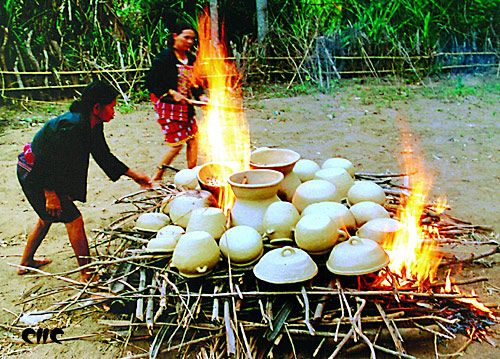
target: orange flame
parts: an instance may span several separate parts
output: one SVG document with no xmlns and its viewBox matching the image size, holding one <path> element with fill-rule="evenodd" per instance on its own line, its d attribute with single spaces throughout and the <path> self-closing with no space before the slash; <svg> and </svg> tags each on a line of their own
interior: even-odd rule
<svg viewBox="0 0 500 359">
<path fill-rule="evenodd" d="M 208 90 L 210 100 L 209 105 L 204 108 L 203 119 L 199 125 L 199 153 L 204 162 L 211 162 L 220 163 L 228 166 L 236 172 L 249 168 L 250 154 L 250 139 L 248 126 L 243 112 L 240 81 L 240 76 L 234 64 L 227 60 L 227 50 L 224 44 L 224 38 L 223 33 L 220 41 L 211 38 L 210 14 L 206 11 L 200 15 L 198 26 L 199 44 L 195 69 L 195 76 L 198 82 L 203 84 Z M 230 174 L 222 173 L 217 175 L 217 181 L 222 182 L 218 206 L 227 212 L 234 202 L 234 197 L 226 180 Z"/>
<path fill-rule="evenodd" d="M 404 179 L 404 184 L 407 189 L 401 199 L 402 207 L 398 212 L 397 216 L 402 226 L 391 243 L 384 243 L 384 247 L 387 251 L 391 260 L 389 266 L 390 270 L 405 279 L 415 280 L 420 289 L 427 282 L 434 281 L 441 257 L 435 250 L 435 246 L 432 241 L 425 240 L 429 235 L 426 227 L 421 225 L 420 221 L 424 208 L 427 195 L 431 187 L 431 181 L 426 174 L 422 161 L 422 156 L 418 154 L 416 147 L 410 143 L 417 140 L 403 127 L 402 136 L 404 149 L 401 155 L 403 171 L 408 174 Z M 432 229 L 434 236 L 437 229 Z"/>
<path fill-rule="evenodd" d="M 448 206 L 446 197 L 440 197 L 433 201 L 432 206 L 429 208 L 432 210 L 437 214 L 441 214 L 442 213 L 449 208 L 448 207 Z"/>
</svg>

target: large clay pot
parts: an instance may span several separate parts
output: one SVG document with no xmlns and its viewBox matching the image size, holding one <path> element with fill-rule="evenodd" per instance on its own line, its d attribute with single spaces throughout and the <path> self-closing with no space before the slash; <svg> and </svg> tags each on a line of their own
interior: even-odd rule
<svg viewBox="0 0 500 359">
<path fill-rule="evenodd" d="M 222 210 L 218 208 L 212 207 L 208 207 L 204 208 L 200 208 L 194 209 L 191 213 L 191 215 L 186 228 L 186 232 L 199 231 L 205 231 L 211 234 L 215 239 L 219 239 L 222 235 L 226 229 L 226 217 Z"/>
<path fill-rule="evenodd" d="M 236 198 L 233 206 L 231 210 L 231 221 L 233 226 L 246 225 L 254 228 L 261 234 L 263 231 L 263 219 L 265 212 L 270 204 L 281 200 L 277 196 L 277 192 L 284 177 L 283 173 L 273 170 L 256 170 L 244 171 L 235 173 L 230 176 L 228 181 Z"/>
<path fill-rule="evenodd" d="M 237 226 L 229 229 L 223 234 L 220 240 L 219 246 L 223 255 L 231 260 L 231 263 L 237 266 L 243 266 L 250 265 L 261 257 L 263 253 L 263 244 L 261 236 L 254 228 L 247 226 Z"/>
<path fill-rule="evenodd" d="M 353 205 L 357 203 L 365 201 L 369 201 L 377 203 L 381 205 L 385 204 L 386 197 L 383 188 L 374 182 L 368 181 L 356 181 L 353 185 L 349 190 L 347 196 L 349 205 Z"/>
<path fill-rule="evenodd" d="M 301 249 L 285 246 L 285 247 L 274 249 L 264 255 L 253 269 L 255 276 L 259 279 L 266 282 L 276 284 L 287 284 L 303 282 L 312 278 L 317 274 L 318 268 L 316 264 L 308 254 Z"/>
<path fill-rule="evenodd" d="M 390 215 L 386 209 L 381 205 L 377 203 L 369 201 L 364 201 L 355 204 L 349 208 L 355 219 L 357 227 L 360 227 L 367 222 L 373 219 L 378 218 L 390 218 Z"/>
<path fill-rule="evenodd" d="M 306 207 L 302 213 L 302 216 L 313 214 L 323 214 L 329 216 L 336 224 L 337 228 L 342 229 L 356 229 L 356 224 L 355 219 L 349 209 L 344 205 L 340 203 L 334 202 L 318 202 L 310 205 Z"/>
<path fill-rule="evenodd" d="M 307 159 L 300 159 L 295 165 L 293 169 L 293 172 L 298 176 L 302 183 L 313 179 L 315 174 L 319 169 L 320 171 L 320 166 L 315 162 L 311 160 Z"/>
<path fill-rule="evenodd" d="M 312 254 L 321 254 L 325 253 L 335 245 L 339 239 L 340 235 L 344 236 L 345 232 L 339 230 L 333 220 L 325 214 L 311 214 L 302 217 L 297 223 L 294 234 L 297 245 L 304 250 Z"/>
<path fill-rule="evenodd" d="M 342 275 L 362 275 L 375 272 L 383 268 L 389 264 L 389 257 L 380 245 L 374 241 L 369 239 L 357 237 L 353 236 L 348 240 L 334 247 L 326 263 L 328 270 L 335 274 Z"/>
<path fill-rule="evenodd" d="M 173 252 L 177 244 L 179 239 L 185 232 L 183 228 L 179 226 L 172 225 L 168 225 L 158 230 L 156 237 L 150 240 L 147 245 L 147 250 L 154 251 Z"/>
<path fill-rule="evenodd" d="M 142 231 L 149 232 L 157 232 L 163 227 L 170 223 L 170 218 L 166 214 L 162 213 L 151 212 L 149 213 L 144 213 L 139 216 L 136 221 L 135 229 Z"/>
<path fill-rule="evenodd" d="M 220 250 L 214 238 L 208 233 L 204 231 L 193 231 L 185 234 L 181 236 L 174 250 L 172 258 L 172 266 L 177 268 L 180 274 L 186 277 L 196 277 L 208 274 L 216 266 L 220 259 Z"/>
<path fill-rule="evenodd" d="M 402 226 L 400 222 L 394 219 L 388 218 L 376 218 L 367 222 L 359 228 L 356 234 L 360 237 L 365 238 L 371 239 L 382 245 L 385 243 L 391 243 L 394 239 L 398 232 L 401 230 Z"/>
<path fill-rule="evenodd" d="M 292 232 L 294 229 L 296 224 L 300 218 L 300 215 L 294 205 L 288 202 L 274 202 L 269 205 L 264 215 L 263 222 L 263 229 L 270 239 L 283 238 L 292 238 Z"/>
<path fill-rule="evenodd" d="M 354 183 L 354 179 L 350 175 L 344 168 L 336 167 L 332 167 L 328 168 L 322 169 L 315 173 L 315 179 L 327 180 L 328 181 L 335 185 L 338 196 L 342 199 L 346 198 L 349 190 Z"/>
<path fill-rule="evenodd" d="M 312 180 L 301 184 L 297 189 L 292 199 L 292 202 L 299 212 L 301 212 L 310 204 L 328 201 L 338 202 L 340 198 L 337 193 L 335 186 L 331 182 L 323 180 Z"/>
<path fill-rule="evenodd" d="M 174 179 L 174 184 L 184 187 L 188 189 L 194 189 L 197 187 L 198 183 L 197 176 L 197 172 L 193 169 L 183 169 L 181 170 L 175 174 Z"/>
<path fill-rule="evenodd" d="M 169 205 L 169 214 L 171 219 L 173 223 L 182 227 L 186 229 L 191 213 L 194 209 L 208 207 L 212 205 L 216 205 L 216 201 L 210 192 L 201 190 L 202 191 L 190 191 L 186 192 L 182 195 L 176 196 Z"/>
<path fill-rule="evenodd" d="M 351 176 L 353 179 L 355 176 L 355 170 L 353 165 L 352 162 L 346 159 L 342 158 L 331 158 L 329 159 L 328 159 L 322 164 L 321 168 L 323 169 L 328 168 L 332 168 L 337 167 L 344 168 Z"/>
<path fill-rule="evenodd" d="M 250 167 L 256 169 L 268 169 L 278 171 L 284 174 L 284 178 L 278 190 L 278 195 L 282 200 L 291 201 L 296 189 L 301 183 L 300 179 L 293 171 L 294 166 L 301 156 L 296 152 L 288 149 L 279 149 L 263 148 L 255 150 L 251 153 L 250 162 Z"/>
<path fill-rule="evenodd" d="M 218 202 L 221 189 L 221 187 L 226 185 L 228 177 L 235 171 L 232 168 L 224 164 L 211 162 L 199 166 L 197 173 L 197 178 L 201 189 L 208 191 L 213 194 L 213 195 Z"/>
</svg>

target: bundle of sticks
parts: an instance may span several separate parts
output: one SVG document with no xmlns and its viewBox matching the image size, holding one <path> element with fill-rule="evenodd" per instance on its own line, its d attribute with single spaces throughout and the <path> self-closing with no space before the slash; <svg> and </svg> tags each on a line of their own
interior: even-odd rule
<svg viewBox="0 0 500 359">
<path fill-rule="evenodd" d="M 140 214 L 159 209 L 165 197 L 181 195 L 184 189 L 166 184 L 153 190 L 140 191 L 120 198 L 115 202 L 131 204 L 133 208 L 105 228 L 95 230 L 93 246 L 97 254 L 90 265 L 100 276 L 93 284 L 82 285 L 66 276 L 81 269 L 52 274 L 37 270 L 40 275 L 50 275 L 67 282 L 59 291 L 75 290 L 76 294 L 69 299 L 55 304 L 42 313 L 56 315 L 79 311 L 101 303 L 107 310 L 131 316 L 129 320 L 100 320 L 116 340 L 123 344 L 123 354 L 131 348 L 133 341 L 154 338 L 148 351 L 131 357 L 155 357 L 164 352 L 196 353 L 202 358 L 227 356 L 261 358 L 274 354 L 279 357 L 287 355 L 332 358 L 365 350 L 373 359 L 378 351 L 403 358 L 413 358 L 404 346 L 412 340 L 432 339 L 437 353 L 439 341 L 455 339 L 459 333 L 467 336 L 467 341 L 454 353 L 447 356 L 460 355 L 473 340 L 480 339 L 492 343 L 489 329 L 496 321 L 491 305 L 479 304 L 476 295 L 444 290 L 448 282 L 429 283 L 423 291 L 410 281 L 400 286 L 395 274 L 386 269 L 376 274 L 354 277 L 335 277 L 325 269 L 326 258 L 318 258 L 319 274 L 307 283 L 288 285 L 270 285 L 256 279 L 251 268 L 232 267 L 230 263 L 221 262 L 213 272 L 201 278 L 187 279 L 170 267 L 171 256 L 145 252 L 143 247 L 153 235 L 134 230 L 131 225 Z M 427 239 L 434 241 L 446 252 L 446 246 L 462 246 L 469 249 L 464 257 L 446 256 L 441 266 L 475 262 L 498 252 L 498 243 L 491 227 L 474 225 L 445 213 L 436 214 L 430 204 L 423 213 L 422 222 L 439 228 L 441 237 Z M 396 183 L 401 174 L 376 174 L 358 173 L 357 178 L 375 181 L 384 187 L 388 196 L 387 210 L 396 211 L 405 189 Z M 22 304 L 57 293 L 53 290 L 20 300 Z M 487 281 L 486 277 L 477 277 L 470 280 L 456 281 L 452 285 L 463 285 Z M 476 255 L 476 249 L 491 246 L 490 250 Z M 266 241 L 265 248 L 270 249 L 276 246 Z"/>
</svg>

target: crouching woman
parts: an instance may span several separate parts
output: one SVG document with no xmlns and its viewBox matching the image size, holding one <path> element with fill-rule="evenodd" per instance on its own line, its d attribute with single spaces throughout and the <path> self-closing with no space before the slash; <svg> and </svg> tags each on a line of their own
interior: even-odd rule
<svg viewBox="0 0 500 359">
<path fill-rule="evenodd" d="M 73 201 L 86 201 L 89 160 L 90 154 L 101 168 L 112 181 L 116 181 L 123 175 L 129 177 L 144 188 L 150 188 L 152 184 L 151 180 L 147 175 L 136 172 L 124 164 L 111 153 L 104 136 L 103 125 L 113 119 L 118 92 L 106 82 L 96 81 L 89 84 L 83 91 L 80 99 L 73 102 L 70 111 L 50 120 L 36 133 L 31 144 L 26 145 L 18 158 L 17 175 L 23 191 L 39 218 L 33 230 L 29 233 L 18 274 L 26 274 L 30 267 L 37 268 L 49 263 L 51 259 L 35 259 L 34 255 L 53 223 L 60 222 L 65 224 L 71 245 L 76 256 L 79 266 L 88 265 L 90 253 L 82 216 Z M 89 267 L 81 269 L 82 281 L 90 281 L 92 274 Z"/>
</svg>

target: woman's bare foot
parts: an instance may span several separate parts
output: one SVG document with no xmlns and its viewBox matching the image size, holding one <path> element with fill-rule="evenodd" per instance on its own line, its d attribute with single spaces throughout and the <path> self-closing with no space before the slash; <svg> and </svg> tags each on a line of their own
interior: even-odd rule
<svg viewBox="0 0 500 359">
<path fill-rule="evenodd" d="M 159 169 L 152 178 L 152 181 L 155 182 L 161 182 L 164 174 L 164 170 L 160 169 Z"/>
<path fill-rule="evenodd" d="M 52 262 L 52 260 L 48 258 L 43 259 L 36 260 L 35 258 L 32 262 L 26 263 L 21 263 L 22 266 L 27 267 L 35 268 L 39 268 Z M 22 275 L 27 274 L 30 270 L 27 268 L 19 268 L 18 267 L 17 272 L 18 275 Z"/>
<path fill-rule="evenodd" d="M 93 273 L 85 272 L 86 273 L 81 273 L 80 282 L 83 283 L 93 283 L 98 282 L 100 277 L 97 273 Z"/>
</svg>

